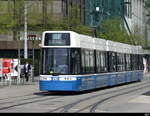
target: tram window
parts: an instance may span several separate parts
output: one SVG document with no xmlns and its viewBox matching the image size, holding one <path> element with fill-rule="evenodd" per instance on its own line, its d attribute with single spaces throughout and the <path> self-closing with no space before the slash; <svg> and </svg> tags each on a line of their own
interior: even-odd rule
<svg viewBox="0 0 150 116">
<path fill-rule="evenodd" d="M 125 54 L 117 53 L 117 71 L 124 71 L 125 69 L 125 59 L 124 55 Z"/>
<path fill-rule="evenodd" d="M 135 70 L 139 70 L 139 64 L 138 60 L 139 62 L 138 55 L 137 53 L 135 56 L 135 62 L 136 60 L 135 65 Z"/>
<path fill-rule="evenodd" d="M 82 49 L 81 52 L 82 50 L 81 54 L 82 54 L 81 58 L 82 60 L 82 64 L 81 69 L 82 67 L 82 72 L 83 74 L 94 73 L 94 66 L 95 68 L 94 59 L 94 52 L 95 51 L 91 50 Z"/>
<path fill-rule="evenodd" d="M 85 73 L 85 51 L 83 50 L 81 50 L 81 67 L 82 73 Z"/>
<path fill-rule="evenodd" d="M 46 33 L 45 36 L 45 40 L 44 44 L 46 45 L 57 46 L 64 45 L 62 46 L 66 45 L 70 45 L 70 34 L 68 33 Z"/>
<path fill-rule="evenodd" d="M 134 54 L 132 54 L 131 59 L 131 69 L 134 70 L 138 70 L 138 55 Z"/>
<path fill-rule="evenodd" d="M 71 52 L 71 74 L 80 74 L 80 49 L 72 49 Z"/>
<path fill-rule="evenodd" d="M 134 55 L 132 53 L 131 58 L 131 70 L 134 70 L 134 61 L 135 63 L 134 59 Z"/>
<path fill-rule="evenodd" d="M 96 72 L 101 72 L 100 67 L 101 60 L 100 59 L 100 52 L 96 51 Z"/>
<path fill-rule="evenodd" d="M 116 72 L 116 61 L 117 63 L 116 58 L 116 53 L 112 52 L 108 52 L 109 59 L 108 57 L 109 64 L 108 62 L 109 66 L 108 65 L 109 72 Z"/>
<path fill-rule="evenodd" d="M 126 61 L 125 65 L 126 63 L 126 71 L 130 71 L 131 69 L 131 55 L 130 54 L 126 54 L 125 60 L 126 58 L 125 62 Z"/>
<path fill-rule="evenodd" d="M 94 51 L 90 51 L 90 59 L 89 57 L 90 65 L 90 72 L 93 73 L 94 73 L 94 66 L 95 68 L 94 59 Z"/>
<path fill-rule="evenodd" d="M 69 56 L 68 58 L 69 54 L 69 49 L 54 49 L 46 48 L 48 49 L 43 49 L 43 56 L 42 60 L 43 58 L 42 67 L 42 74 L 50 74 L 51 70 L 53 73 L 54 74 L 69 74 Z"/>
<path fill-rule="evenodd" d="M 140 55 L 138 56 L 139 60 L 138 63 L 139 61 L 138 66 L 139 64 L 139 70 L 143 70 L 144 68 L 143 61 L 143 57 L 144 56 Z"/>
<path fill-rule="evenodd" d="M 90 59 L 89 52 L 87 49 L 85 52 L 85 69 L 86 73 L 89 73 L 90 71 L 90 64 L 89 57 Z"/>
<path fill-rule="evenodd" d="M 98 73 L 103 72 L 107 72 L 107 56 L 106 52 L 101 52 L 103 51 L 99 52 L 101 51 L 96 51 L 96 72 L 100 72 Z"/>
</svg>

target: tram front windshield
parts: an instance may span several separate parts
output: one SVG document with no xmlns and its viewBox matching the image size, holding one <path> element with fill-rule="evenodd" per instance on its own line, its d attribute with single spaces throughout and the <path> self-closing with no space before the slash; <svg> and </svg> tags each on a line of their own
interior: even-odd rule
<svg viewBox="0 0 150 116">
<path fill-rule="evenodd" d="M 41 73 L 47 75 L 51 74 L 60 75 L 64 75 L 69 73 L 69 49 L 65 48 L 46 48 L 42 50 L 42 68 Z"/>
</svg>

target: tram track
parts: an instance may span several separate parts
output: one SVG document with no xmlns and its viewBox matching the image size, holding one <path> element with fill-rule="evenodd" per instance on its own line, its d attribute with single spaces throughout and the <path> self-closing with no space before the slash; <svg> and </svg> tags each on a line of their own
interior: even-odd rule
<svg viewBox="0 0 150 116">
<path fill-rule="evenodd" d="M 125 92 L 116 94 L 109 97 L 107 97 L 101 100 L 94 104 L 90 110 L 90 113 L 94 113 L 96 111 L 97 107 L 101 105 L 105 102 L 113 98 L 118 97 L 123 95 L 128 94 L 132 92 L 138 91 L 139 90 L 144 89 L 148 87 L 150 87 L 150 85 L 146 85 L 148 86 L 145 86 L 135 89 Z"/>
<path fill-rule="evenodd" d="M 112 98 L 120 96 L 126 94 L 131 93 L 137 90 L 143 89 L 150 86 L 149 82 L 145 82 L 143 83 L 138 83 L 135 85 L 130 85 L 130 86 L 117 89 L 115 88 L 117 87 L 111 88 L 116 90 L 112 90 L 106 89 L 109 91 L 105 91 L 102 93 L 97 93 L 94 95 L 87 96 L 84 98 L 83 99 L 81 98 L 78 100 L 63 106 L 57 107 L 48 111 L 48 113 L 59 112 L 64 113 L 68 112 L 72 112 L 73 109 L 73 112 L 82 112 L 88 109 L 89 109 L 88 111 L 92 113 L 96 111 L 97 107 L 101 105 L 105 102 L 112 99 Z M 11 101 L 1 102 L 0 103 L 0 111 L 6 110 L 7 109 L 16 107 L 26 105 L 38 103 L 44 103 L 46 101 L 47 103 L 52 102 L 56 105 L 57 105 L 58 101 L 56 104 L 54 100 L 58 100 L 60 97 L 63 100 L 68 99 L 69 97 L 67 98 L 63 95 L 56 95 L 52 97 L 53 94 L 49 93 L 45 93 L 41 92 L 45 95 L 40 94 L 42 95 L 40 96 L 31 96 L 35 94 L 33 94 L 24 95 L 28 97 L 26 98 L 23 97 L 25 96 L 18 96 L 17 99 L 13 100 L 12 100 L 9 98 L 3 98 Z M 78 108 L 74 110 L 74 108 L 78 106 L 78 105 L 82 105 L 82 103 L 84 105 L 82 107 L 78 107 Z M 86 104 L 84 104 L 83 103 L 91 101 L 93 99 L 92 103 Z M 95 103 L 94 99 L 96 99 L 96 101 Z M 85 95 L 87 94 L 82 93 Z M 123 87 L 121 86 L 120 86 L 118 87 Z M 74 97 L 77 98 L 77 96 Z M 0 100 L 1 101 L 3 101 L 4 100 Z M 49 106 L 48 106 L 46 107 L 51 107 Z M 81 93 L 80 95 L 82 95 Z M 94 101 L 94 104 L 93 102 Z"/>
<path fill-rule="evenodd" d="M 104 103 L 111 100 L 111 99 L 124 95 L 129 94 L 136 91 L 147 88 L 148 87 L 150 87 L 150 85 L 145 85 L 147 86 L 140 87 L 135 89 L 129 90 L 128 91 L 115 94 L 108 97 L 104 97 L 103 99 L 97 101 L 97 102 L 85 107 L 81 109 L 76 111 L 77 112 L 81 112 L 89 108 L 89 112 L 92 113 L 96 112 L 96 110 L 98 106 L 102 106 L 103 104 Z"/>
<path fill-rule="evenodd" d="M 4 106 L 0 107 L 0 110 L 4 110 L 7 109 L 14 107 L 25 105 L 33 103 L 41 102 L 49 100 L 54 100 L 60 98 L 62 98 L 62 96 L 53 97 L 47 96 L 33 96 L 35 97 L 27 98 L 19 99 L 6 102 L 0 102 L 1 105 L 5 105 L 6 104 L 7 106 Z M 7 104 L 11 104 L 13 105 L 7 105 Z M 22 97 L 24 96 L 19 96 Z M 28 94 L 27 96 L 29 96 Z"/>
<path fill-rule="evenodd" d="M 73 109 L 74 107 L 80 104 L 81 104 L 86 101 L 94 99 L 98 97 L 102 97 L 106 95 L 113 94 L 117 92 L 118 92 L 122 91 L 121 92 L 125 90 L 127 90 L 127 91 L 122 93 L 118 93 L 109 97 L 104 97 L 106 98 L 99 100 L 101 101 L 97 101 L 97 102 L 90 105 L 85 106 L 85 107 L 78 110 L 75 112 L 80 112 L 91 107 L 92 107 L 90 110 L 90 112 L 94 112 L 99 105 L 105 101 L 106 101 L 112 98 L 123 95 L 129 93 L 133 92 L 134 91 L 148 87 L 150 87 L 150 86 L 149 82 L 145 83 L 144 83 L 136 85 L 129 87 L 122 88 L 117 90 L 114 90 L 107 92 L 94 95 L 93 95 L 89 97 L 84 98 L 69 104 L 59 107 L 49 111 L 50 112 L 56 112 L 58 111 L 62 113 L 66 113 L 70 111 L 69 110 Z M 132 90 L 129 91 L 128 89 L 131 89 L 132 87 Z M 139 87 L 140 86 L 141 86 L 144 85 L 143 87 Z M 136 89 L 133 89 L 134 87 Z M 137 88 L 138 86 L 139 88 Z"/>
<path fill-rule="evenodd" d="M 12 100 L 12 102 L 17 102 L 17 101 L 24 101 L 24 100 L 36 99 L 36 98 L 40 98 L 50 94 L 48 92 L 42 92 L 40 93 L 41 96 L 34 96 L 35 94 L 37 94 L 36 92 L 35 94 L 32 93 L 32 94 L 30 93 L 31 94 L 21 95 L 21 96 L 13 96 L 13 97 L 7 97 L 7 98 L 0 99 L 0 104 L 6 104 L 6 103 L 10 103 L 10 102 L 5 102 L 6 100 Z M 17 99 L 17 100 L 12 100 L 12 99 L 14 99 L 14 98 L 16 99 L 16 98 L 19 98 L 20 100 Z M 30 97 L 31 96 L 31 98 L 25 98 L 25 97 Z M 4 102 L 1 102 L 1 101 L 4 101 Z M 20 99 L 21 97 L 22 99 Z M 32 96 L 33 96 L 33 97 Z M 23 97 L 23 98 L 22 98 Z"/>
</svg>

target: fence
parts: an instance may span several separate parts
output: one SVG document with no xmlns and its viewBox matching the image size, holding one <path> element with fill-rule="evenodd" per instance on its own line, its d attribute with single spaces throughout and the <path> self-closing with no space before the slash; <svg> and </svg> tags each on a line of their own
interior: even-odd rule
<svg viewBox="0 0 150 116">
<path fill-rule="evenodd" d="M 15 85 L 19 85 L 27 83 L 25 81 L 25 77 L 23 69 L 23 65 L 19 65 L 21 66 L 18 66 L 18 76 L 14 75 L 16 76 L 14 76 L 10 74 L 6 75 L 8 76 L 4 75 L 1 75 L 0 78 L 0 87 L 8 86 Z M 31 70 L 29 74 L 29 83 L 31 83 L 33 79 L 33 68 L 31 65 Z"/>
</svg>

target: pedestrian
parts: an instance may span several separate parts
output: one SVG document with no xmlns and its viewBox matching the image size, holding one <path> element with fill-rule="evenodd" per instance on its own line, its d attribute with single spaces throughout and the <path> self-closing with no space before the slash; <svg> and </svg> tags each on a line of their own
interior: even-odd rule
<svg viewBox="0 0 150 116">
<path fill-rule="evenodd" d="M 29 63 L 27 61 L 25 65 L 24 63 L 24 71 L 26 82 L 28 82 L 29 78 L 29 73 L 31 68 Z"/>
<path fill-rule="evenodd" d="M 144 74 L 147 74 L 148 72 L 148 66 L 146 58 L 143 58 L 144 70 Z"/>
</svg>

